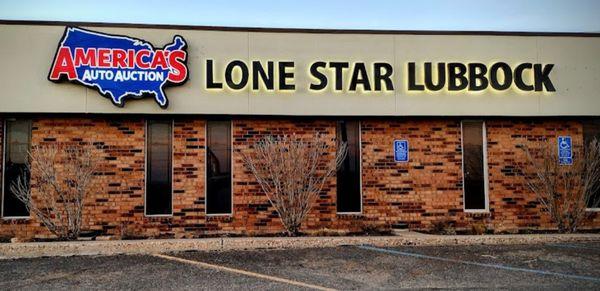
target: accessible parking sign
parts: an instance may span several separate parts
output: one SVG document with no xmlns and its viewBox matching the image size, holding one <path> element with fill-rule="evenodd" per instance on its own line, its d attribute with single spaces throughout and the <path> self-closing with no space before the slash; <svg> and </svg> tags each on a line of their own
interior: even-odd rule
<svg viewBox="0 0 600 291">
<path fill-rule="evenodd" d="M 409 145 L 407 140 L 395 140 L 394 143 L 394 156 L 395 162 L 408 162 L 409 158 Z"/>
<path fill-rule="evenodd" d="M 573 163 L 572 141 L 571 136 L 560 136 L 559 135 L 557 144 L 558 150 L 558 154 L 559 164 L 562 165 L 572 165 Z"/>
</svg>

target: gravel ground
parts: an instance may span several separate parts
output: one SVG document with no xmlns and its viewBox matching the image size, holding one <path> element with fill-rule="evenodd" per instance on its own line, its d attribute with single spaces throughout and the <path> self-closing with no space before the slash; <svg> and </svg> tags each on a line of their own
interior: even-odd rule
<svg viewBox="0 0 600 291">
<path fill-rule="evenodd" d="M 550 289 L 600 289 L 600 243 L 569 243 L 567 244 L 425 247 L 365 248 L 354 246 L 312 249 L 190 252 L 166 254 L 179 258 L 238 269 L 334 289 L 453 288 Z M 48 289 L 238 289 L 296 289 L 300 287 L 263 278 L 259 278 L 226 271 L 217 271 L 209 267 L 145 255 L 120 255 L 101 257 L 66 257 L 8 260 L 0 260 L 0 290 L 15 289 L 43 290 Z"/>
<path fill-rule="evenodd" d="M 546 234 L 484 235 L 431 235 L 408 231 L 404 231 L 391 236 L 374 236 L 304 237 L 229 237 L 185 239 L 152 239 L 130 240 L 105 240 L 87 241 L 0 243 L 0 259 L 12 259 L 63 256 L 95 255 L 112 256 L 121 254 L 136 255 L 148 255 L 158 253 L 192 251 L 229 251 L 259 249 L 281 249 L 332 248 L 349 245 L 400 246 L 451 246 L 536 244 L 586 242 L 600 242 L 600 234 L 581 233 L 577 234 Z"/>
</svg>

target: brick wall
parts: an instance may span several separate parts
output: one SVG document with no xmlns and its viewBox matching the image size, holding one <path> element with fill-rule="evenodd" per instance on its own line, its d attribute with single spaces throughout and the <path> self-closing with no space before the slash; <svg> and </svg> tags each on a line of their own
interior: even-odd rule
<svg viewBox="0 0 600 291">
<path fill-rule="evenodd" d="M 363 180 L 364 212 L 366 216 L 391 224 L 406 223 L 412 228 L 427 228 L 432 220 L 445 219 L 449 220 L 462 219 L 462 188 L 460 134 L 460 122 L 453 120 L 399 120 L 395 121 L 375 120 L 362 121 Z M 409 139 L 410 159 L 408 163 L 395 163 L 392 150 L 394 139 Z"/>
<path fill-rule="evenodd" d="M 266 135 L 278 135 L 294 133 L 298 138 L 310 138 L 317 134 L 321 135 L 326 140 L 333 151 L 335 150 L 336 123 L 332 121 L 274 120 L 250 120 L 234 120 L 232 129 L 234 153 L 233 157 L 234 209 L 235 217 L 241 220 L 236 225 L 236 230 L 245 231 L 249 233 L 274 232 L 281 231 L 282 227 L 277 214 L 251 173 L 245 168 L 242 158 L 242 153 L 247 151 L 250 144 L 262 138 Z M 330 178 L 317 200 L 313 210 L 309 215 L 306 222 L 303 226 L 303 231 L 315 230 L 334 227 L 333 223 L 336 219 L 335 210 L 335 178 Z M 330 152 L 329 157 L 333 158 L 334 152 Z"/>
<path fill-rule="evenodd" d="M 491 119 L 486 121 L 487 128 L 490 212 L 482 214 L 464 213 L 463 208 L 461 138 L 460 120 L 452 118 L 432 118 L 382 119 L 366 118 L 361 121 L 362 153 L 363 213 L 359 215 L 336 215 L 336 180 L 332 177 L 327 183 L 302 229 L 306 232 L 337 231 L 358 231 L 362 229 L 405 223 L 416 229 L 428 229 L 437 221 L 450 221 L 460 228 L 469 228 L 473 222 L 482 223 L 497 231 L 531 228 L 551 228 L 549 217 L 540 210 L 540 205 L 515 174 L 514 163 L 523 160 L 518 144 L 565 134 L 573 135 L 576 143 L 582 140 L 581 122 L 560 120 Z M 252 235 L 281 232 L 282 228 L 277 215 L 257 183 L 243 165 L 242 153 L 248 150 L 249 144 L 266 135 L 293 134 L 303 137 L 310 137 L 317 133 L 323 136 L 331 146 L 335 145 L 335 120 L 241 118 L 232 122 L 233 215 L 205 216 L 205 119 L 198 117 L 175 117 L 173 132 L 173 217 L 145 217 L 144 212 L 145 172 L 144 141 L 145 121 L 138 117 L 92 117 L 88 118 L 70 117 L 33 119 L 32 145 L 57 142 L 89 142 L 95 145 L 104 164 L 98 175 L 95 194 L 87 198 L 84 219 L 85 228 L 110 235 L 122 235 L 128 237 L 189 237 L 224 234 L 241 234 Z M 9 221 L 3 220 L 0 225 L 0 236 L 43 237 L 49 235 L 36 219 Z M 392 143 L 394 139 L 408 139 L 410 143 L 410 163 L 393 163 Z M 597 216 L 588 226 L 600 226 L 600 220 Z"/>
<path fill-rule="evenodd" d="M 554 228 L 546 212 L 541 211 L 541 207 L 534 194 L 527 189 L 520 178 L 515 175 L 516 170 L 513 165 L 517 164 L 526 159 L 524 153 L 516 147 L 521 144 L 527 144 L 534 146 L 544 139 L 549 139 L 554 145 L 558 136 L 565 135 L 572 135 L 574 145 L 581 145 L 583 141 L 583 128 L 581 122 L 558 119 L 546 121 L 537 120 L 533 121 L 513 120 L 501 119 L 486 122 L 488 137 L 488 159 L 489 175 L 490 207 L 492 215 L 492 227 L 497 230 L 510 229 L 541 228 L 545 229 Z M 592 219 L 587 226 L 600 226 L 600 221 L 597 213 L 592 213 Z"/>
<path fill-rule="evenodd" d="M 434 222 L 448 221 L 460 228 L 468 228 L 476 221 L 496 231 L 511 231 L 528 228 L 543 229 L 552 228 L 549 216 L 543 212 L 533 193 L 526 189 L 522 179 L 516 176 L 515 163 L 525 160 L 524 155 L 517 145 L 528 143 L 535 143 L 545 139 L 555 140 L 558 135 L 571 135 L 575 144 L 582 142 L 582 127 L 580 122 L 559 120 L 533 121 L 494 119 L 486 120 L 489 191 L 489 213 L 464 213 L 463 208 L 461 131 L 460 119 L 419 119 L 393 121 L 383 120 L 366 120 L 362 122 L 363 160 L 363 190 L 365 215 L 373 218 L 386 219 L 390 224 L 407 223 L 413 228 L 430 228 Z M 410 163 L 394 163 L 391 148 L 394 139 L 408 139 L 410 143 Z M 592 225 L 600 226 L 600 221 L 596 218 Z"/>
</svg>

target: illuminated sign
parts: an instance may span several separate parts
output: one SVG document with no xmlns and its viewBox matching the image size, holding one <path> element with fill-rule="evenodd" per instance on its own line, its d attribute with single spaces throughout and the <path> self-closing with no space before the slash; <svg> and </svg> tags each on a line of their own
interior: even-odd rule
<svg viewBox="0 0 600 291">
<path fill-rule="evenodd" d="M 502 62 L 493 63 L 489 67 L 482 63 L 438 63 L 434 66 L 431 62 L 426 62 L 420 65 L 415 62 L 408 62 L 406 70 L 407 79 L 406 87 L 408 91 L 482 91 L 490 88 L 501 91 L 514 87 L 521 91 L 552 92 L 556 91 L 550 77 L 554 64 L 545 64 L 521 63 L 512 68 L 509 64 Z M 390 91 L 394 91 L 394 68 L 391 63 L 381 62 L 376 62 L 368 64 L 363 62 L 316 61 L 309 64 L 307 69 L 300 71 L 306 71 L 313 80 L 307 87 L 312 91 L 321 91 L 330 88 L 334 91 Z M 249 65 L 241 60 L 234 60 L 227 63 L 221 75 L 216 75 L 215 60 L 210 59 L 206 61 L 206 89 L 222 89 L 226 87 L 233 90 L 240 90 L 248 88 L 255 90 L 262 88 L 268 91 L 292 91 L 296 89 L 294 81 L 296 65 L 294 61 L 269 61 L 265 62 L 253 61 Z"/>
<path fill-rule="evenodd" d="M 408 63 L 408 89 L 415 91 L 422 91 L 426 89 L 432 91 L 438 91 L 446 88 L 450 91 L 458 91 L 462 90 L 475 91 L 481 91 L 487 89 L 489 86 L 496 90 L 506 90 L 515 85 L 520 91 L 543 91 L 554 92 L 555 88 L 549 76 L 554 64 L 543 64 L 522 63 L 516 66 L 514 70 L 507 63 L 501 62 L 494 63 L 488 68 L 484 63 L 470 63 L 466 65 L 461 63 L 437 63 L 437 77 L 435 81 L 432 63 L 427 62 L 423 66 L 423 75 L 424 83 L 420 84 L 416 82 L 417 66 L 415 63 Z M 525 74 L 532 75 L 533 82 L 528 84 L 525 80 Z"/>
<path fill-rule="evenodd" d="M 155 48 L 149 42 L 139 39 L 96 32 L 74 27 L 67 27 L 57 49 L 48 77 L 49 81 L 58 82 L 67 81 L 83 85 L 96 90 L 103 96 L 109 98 L 116 106 L 123 107 L 127 98 L 134 98 L 153 97 L 161 108 L 167 108 L 168 100 L 164 91 L 166 87 L 184 84 L 188 78 L 186 42 L 181 36 L 175 35 L 172 43 L 168 44 L 163 48 Z"/>
<path fill-rule="evenodd" d="M 205 71 L 197 76 L 204 79 L 205 88 L 209 90 L 244 90 L 282 92 L 294 92 L 299 88 L 311 92 L 348 92 L 352 93 L 393 92 L 399 89 L 409 92 L 479 92 L 487 90 L 505 91 L 511 89 L 524 92 L 556 92 L 551 76 L 555 64 L 546 64 L 526 62 L 515 64 L 500 62 L 485 64 L 481 62 L 415 62 L 410 60 L 395 65 L 387 62 L 351 62 L 339 60 L 318 60 L 297 65 L 293 59 L 260 61 L 256 60 L 247 61 L 236 59 L 224 61 L 209 58 L 203 59 Z M 74 27 L 67 27 L 58 46 L 48 77 L 53 82 L 73 82 L 95 90 L 121 108 L 127 99 L 153 97 L 160 107 L 166 108 L 169 102 L 164 91 L 166 87 L 183 84 L 188 80 L 187 53 L 187 44 L 183 37 L 175 35 L 172 42 L 161 48 L 156 48 L 147 41 L 131 37 L 101 33 Z M 297 74 L 307 74 L 300 79 L 309 81 L 301 84 L 296 83 Z"/>
</svg>

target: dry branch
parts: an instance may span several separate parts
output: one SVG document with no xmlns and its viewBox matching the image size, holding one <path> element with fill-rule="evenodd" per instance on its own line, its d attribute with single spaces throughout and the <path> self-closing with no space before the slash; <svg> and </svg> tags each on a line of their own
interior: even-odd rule
<svg viewBox="0 0 600 291">
<path fill-rule="evenodd" d="M 517 165 L 522 173 L 528 188 L 535 193 L 539 201 L 548 212 L 552 220 L 557 226 L 560 232 L 575 232 L 588 215 L 587 208 L 598 207 L 599 200 L 594 198 L 594 194 L 600 190 L 600 144 L 596 139 L 587 145 L 573 147 L 573 165 L 560 165 L 556 143 L 546 142 L 533 147 L 522 144 L 521 148 L 527 157 L 525 163 Z"/>
<path fill-rule="evenodd" d="M 337 150 L 333 150 L 324 138 L 318 135 L 308 139 L 303 139 L 288 135 L 279 137 L 269 136 L 253 144 L 251 152 L 242 154 L 246 166 L 253 174 L 278 214 L 284 227 L 289 235 L 296 235 L 301 224 L 305 219 L 316 199 L 327 181 L 338 169 L 345 157 L 348 148 L 345 143 L 338 144 Z"/>
<path fill-rule="evenodd" d="M 47 229 L 61 240 L 73 240 L 78 238 L 81 229 L 84 203 L 85 197 L 90 194 L 98 164 L 98 159 L 95 154 L 95 148 L 89 144 L 83 144 L 73 145 L 57 143 L 57 144 L 42 145 L 34 146 L 29 152 L 29 160 L 26 173 L 22 174 L 10 187 L 17 198 L 25 204 L 29 212 L 36 216 Z M 32 196 L 32 189 L 35 189 L 35 195 Z"/>
</svg>

